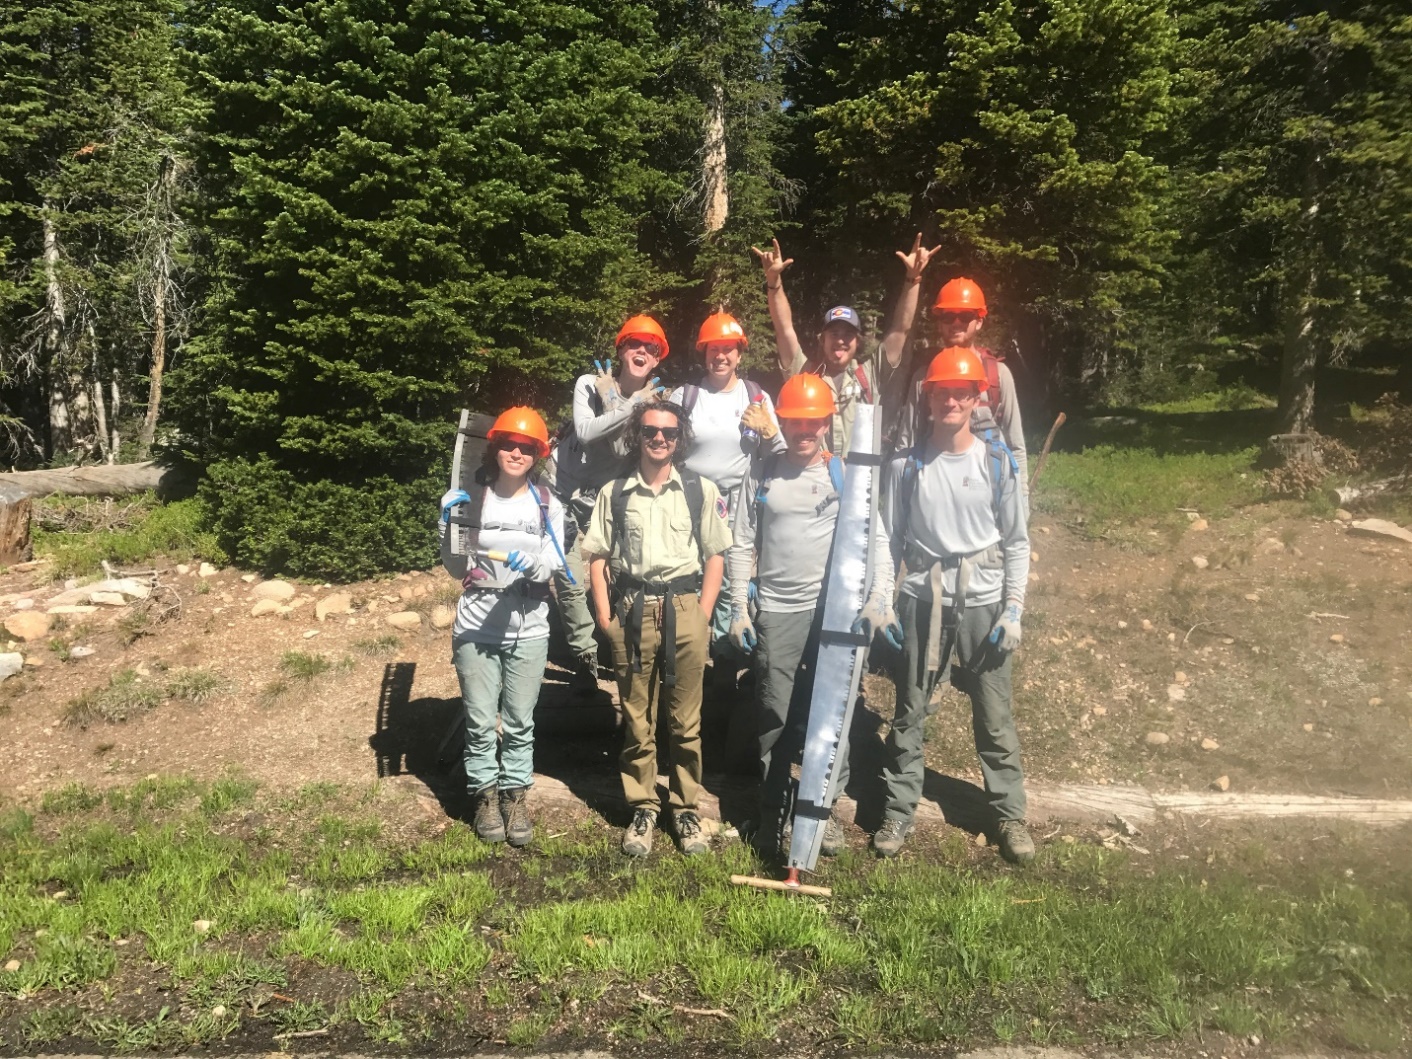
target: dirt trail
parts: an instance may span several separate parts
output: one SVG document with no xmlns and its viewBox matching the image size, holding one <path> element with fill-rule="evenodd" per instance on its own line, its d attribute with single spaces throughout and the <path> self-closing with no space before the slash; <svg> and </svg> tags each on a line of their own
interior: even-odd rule
<svg viewBox="0 0 1412 1059">
<path fill-rule="evenodd" d="M 1370 798 L 1393 804 L 1383 810 L 1401 815 L 1412 792 L 1412 649 L 1412 546 L 1353 537 L 1339 523 L 1283 518 L 1264 508 L 1143 550 L 1082 538 L 1041 519 L 1034 535 L 1037 561 L 1016 679 L 1016 709 L 1037 816 L 1073 813 L 1116 797 L 1134 814 L 1193 809 L 1192 796 L 1224 776 L 1230 793 L 1210 798 L 1206 812 L 1268 806 L 1256 795 Z M 296 609 L 253 616 L 261 589 L 231 569 L 206 577 L 159 563 L 161 581 L 181 596 L 180 618 L 151 626 L 129 644 L 131 607 L 103 607 L 90 614 L 62 615 L 41 639 L 8 648 L 25 655 L 25 671 L 0 683 L 0 715 L 8 766 L 0 775 L 0 798 L 28 801 L 67 783 L 122 785 L 156 772 L 211 777 L 235 769 L 277 789 L 319 782 L 361 784 L 406 774 L 429 791 L 444 784 L 434 752 L 457 706 L 446 631 L 432 629 L 429 618 L 456 589 L 440 571 L 347 586 L 352 612 L 316 620 L 315 605 L 336 591 L 330 586 L 294 586 Z M 552 671 L 547 677 L 536 767 L 570 789 L 613 787 L 615 742 L 601 722 L 612 714 L 607 697 L 581 698 Z M 966 709 L 950 691 L 929 728 L 929 799 L 938 805 L 979 781 Z M 130 671 L 134 685 L 153 689 L 160 704 L 120 722 L 73 727 L 62 720 L 67 703 Z M 0 618 L 47 611 L 64 586 L 45 582 L 41 569 L 0 575 Z M 891 709 L 891 684 L 874 674 L 856 739 L 882 735 Z M 209 671 L 223 682 L 211 700 L 196 706 L 167 696 L 174 680 L 192 670 Z M 287 651 L 321 655 L 333 666 L 304 683 L 280 668 Z M 408 610 L 422 618 L 410 632 L 389 628 L 388 615 Z"/>
</svg>

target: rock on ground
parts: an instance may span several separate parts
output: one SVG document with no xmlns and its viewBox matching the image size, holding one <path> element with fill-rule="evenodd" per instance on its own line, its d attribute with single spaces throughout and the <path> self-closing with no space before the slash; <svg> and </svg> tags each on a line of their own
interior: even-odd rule
<svg viewBox="0 0 1412 1059">
<path fill-rule="evenodd" d="M 23 656 L 18 653 L 2 653 L 0 657 L 0 682 L 22 671 L 23 665 Z"/>
<path fill-rule="evenodd" d="M 296 596 L 296 589 L 292 584 L 281 580 L 272 580 L 258 584 L 251 590 L 254 597 L 263 600 L 274 600 L 284 604 Z"/>
<path fill-rule="evenodd" d="M 261 598 L 255 603 L 250 612 L 251 617 L 258 617 L 280 611 L 283 605 L 277 599 L 267 598 Z"/>
<path fill-rule="evenodd" d="M 1167 733 L 1154 731 L 1147 734 L 1144 741 L 1151 746 L 1159 746 L 1167 744 L 1170 740 L 1170 736 Z"/>
<path fill-rule="evenodd" d="M 422 617 L 419 613 L 412 611 L 403 611 L 386 616 L 384 620 L 390 626 L 398 630 L 407 631 L 419 628 L 422 623 Z"/>
<path fill-rule="evenodd" d="M 350 592 L 340 591 L 331 594 L 318 601 L 315 606 L 315 614 L 318 621 L 322 622 L 330 615 L 342 615 L 350 613 L 352 608 L 352 597 Z"/>
<path fill-rule="evenodd" d="M 450 628 L 454 623 L 456 613 L 449 607 L 442 604 L 433 609 L 430 620 L 433 627 L 440 630 Z"/>
<path fill-rule="evenodd" d="M 39 639 L 47 635 L 52 625 L 52 619 L 49 615 L 35 611 L 24 611 L 13 614 L 4 620 L 4 628 L 9 634 L 17 639 L 27 642 Z"/>
</svg>

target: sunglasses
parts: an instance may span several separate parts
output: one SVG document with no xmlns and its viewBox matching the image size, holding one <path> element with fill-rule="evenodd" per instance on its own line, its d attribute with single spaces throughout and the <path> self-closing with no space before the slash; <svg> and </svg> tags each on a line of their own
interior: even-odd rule
<svg viewBox="0 0 1412 1059">
<path fill-rule="evenodd" d="M 640 429 L 642 440 L 652 441 L 659 433 L 668 442 L 675 442 L 679 439 L 681 431 L 679 427 L 664 427 L 643 424 Z"/>
<path fill-rule="evenodd" d="M 964 311 L 941 311 L 933 314 L 936 320 L 946 323 L 969 323 L 979 318 L 978 314 L 974 312 Z"/>
<path fill-rule="evenodd" d="M 524 455 L 538 456 L 538 447 L 529 443 L 511 440 L 502 440 L 495 443 L 496 450 L 504 453 L 517 452 Z"/>
<path fill-rule="evenodd" d="M 944 400 L 953 400 L 959 403 L 978 398 L 979 394 L 974 388 L 966 387 L 950 387 L 938 385 L 933 385 L 928 388 L 929 394 L 937 396 Z"/>
</svg>

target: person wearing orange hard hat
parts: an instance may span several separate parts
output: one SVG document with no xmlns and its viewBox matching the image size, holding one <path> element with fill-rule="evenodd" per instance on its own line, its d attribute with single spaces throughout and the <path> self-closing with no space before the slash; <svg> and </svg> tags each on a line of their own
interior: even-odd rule
<svg viewBox="0 0 1412 1059">
<path fill-rule="evenodd" d="M 736 648 L 751 657 L 756 676 L 755 728 L 758 741 L 760 794 L 753 844 L 764 857 L 778 854 L 795 795 L 790 769 L 802 753 L 819 643 L 826 558 L 831 553 L 837 521 L 843 473 L 841 461 L 823 443 L 838 409 L 833 388 L 820 376 L 803 372 L 784 382 L 776 408 L 785 440 L 784 452 L 763 454 L 754 461 L 741 493 L 754 499 L 741 505 L 727 562 L 733 602 L 729 636 Z M 840 823 L 832 813 L 825 826 L 821 853 L 834 856 L 846 842 Z M 891 599 L 891 565 L 880 563 L 876 593 Z M 838 752 L 843 763 L 835 790 L 841 793 L 847 781 L 846 732 Z M 752 618 L 747 603 L 752 571 L 755 575 L 756 613 Z M 886 554 L 887 542 L 879 535 L 874 545 L 878 554 Z"/>
<path fill-rule="evenodd" d="M 832 420 L 825 440 L 834 451 L 846 455 L 850 444 L 855 409 L 859 403 L 882 405 L 883 436 L 892 437 L 894 420 L 904 407 L 907 377 L 902 362 L 908 336 L 918 309 L 921 278 L 937 248 L 926 249 L 918 232 L 910 252 L 896 251 L 905 268 L 904 284 L 879 347 L 880 357 L 864 356 L 861 317 L 850 305 L 833 306 L 824 314 L 816 345 L 807 352 L 795 329 L 791 306 L 783 288 L 783 274 L 795 259 L 784 258 L 778 239 L 772 240 L 772 250 L 752 249 L 764 272 L 767 301 L 775 331 L 777 356 L 781 374 L 787 379 L 801 372 L 813 372 L 828 381 L 840 410 Z"/>
<path fill-rule="evenodd" d="M 461 690 L 465 721 L 464 763 L 476 834 L 484 841 L 523 846 L 531 840 L 533 831 L 526 798 L 532 779 L 534 713 L 548 660 L 550 579 L 563 565 L 563 507 L 547 488 L 531 478 L 537 461 L 549 455 L 549 435 L 543 419 L 534 409 L 519 405 L 500 414 L 487 433 L 488 445 L 474 492 L 453 489 L 442 500 L 444 535 L 468 526 L 470 536 L 466 572 L 452 627 L 452 655 Z"/>
<path fill-rule="evenodd" d="M 699 382 L 683 385 L 673 392 L 671 399 L 683 408 L 695 441 L 685 460 L 687 469 L 713 482 L 727 502 L 733 523 L 740 489 L 756 450 L 775 451 L 782 445 L 771 399 L 757 383 L 741 378 L 738 371 L 742 354 L 749 342 L 740 321 L 723 311 L 709 315 L 698 330 L 696 346 L 705 367 Z M 731 615 L 729 586 L 723 586 L 712 619 L 713 686 L 716 699 L 730 697 L 739 674 L 739 661 L 726 638 Z"/>
<path fill-rule="evenodd" d="M 608 359 L 594 362 L 595 371 L 575 380 L 571 421 L 559 432 L 554 451 L 554 484 L 556 493 L 565 506 L 568 565 L 555 581 L 558 606 L 567 641 L 576 658 L 579 678 L 586 690 L 598 691 L 598 650 L 594 623 L 586 596 L 588 573 L 577 544 L 601 487 L 619 475 L 623 461 L 634 449 L 634 440 L 625 436 L 625 428 L 635 408 L 661 399 L 666 393 L 653 374 L 671 350 L 662 325 L 650 315 L 639 314 L 630 317 L 620 326 L 615 339 L 617 370 Z"/>
<path fill-rule="evenodd" d="M 978 283 L 966 277 L 955 277 L 942 286 L 930 311 L 929 322 L 933 338 L 938 346 L 972 349 L 979 355 L 988 385 L 978 404 L 973 429 L 980 437 L 995 432 L 1011 450 L 1019 469 L 1021 494 L 1027 504 L 1028 489 L 1027 456 L 1021 413 L 1012 372 L 1002 359 L 988 349 L 975 343 L 988 315 L 985 295 Z M 901 416 L 895 441 L 898 450 L 907 448 L 927 431 L 927 406 L 921 389 L 928 365 L 922 364 L 913 375 L 908 408 Z"/>
<path fill-rule="evenodd" d="M 924 728 L 932 693 L 945 678 L 970 697 L 975 737 L 987 795 L 998 826 L 991 830 L 1005 859 L 1024 864 L 1034 857 L 1034 844 L 1025 825 L 1026 802 L 1019 741 L 1012 713 L 1011 659 L 1019 642 L 1030 560 L 1026 513 L 1017 464 L 1000 438 L 982 439 L 973 429 L 975 410 L 991 386 L 984 363 L 975 348 L 953 346 L 941 350 L 930 361 L 922 378 L 929 432 L 889 465 L 884 519 L 895 562 L 906 566 L 896 610 L 903 630 L 901 655 L 894 668 L 895 713 L 886 745 L 884 820 L 872 839 L 875 851 L 886 858 L 898 854 L 910 830 L 924 779 Z"/>
</svg>

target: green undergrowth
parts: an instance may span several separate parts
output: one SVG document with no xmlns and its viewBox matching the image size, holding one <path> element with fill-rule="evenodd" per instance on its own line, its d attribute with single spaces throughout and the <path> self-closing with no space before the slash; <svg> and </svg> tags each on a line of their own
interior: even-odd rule
<svg viewBox="0 0 1412 1059">
<path fill-rule="evenodd" d="M 1256 446 L 1227 452 L 1161 453 L 1151 449 L 1099 445 L 1077 453 L 1054 452 L 1050 455 L 1031 505 L 1035 513 L 1059 518 L 1100 536 L 1139 526 L 1145 528 L 1181 527 L 1187 521 L 1182 509 L 1196 510 L 1209 517 L 1222 517 L 1263 497 L 1262 474 L 1255 468 Z"/>
<path fill-rule="evenodd" d="M 134 567 L 160 554 L 173 561 L 208 560 L 219 565 L 227 560 L 209 527 L 209 514 L 203 502 L 194 498 L 163 503 L 150 493 L 123 501 L 99 500 L 83 497 L 51 497 L 37 502 L 34 520 L 34 549 L 36 557 L 49 558 L 54 577 L 81 576 L 98 572 L 104 560 L 121 567 Z"/>
<path fill-rule="evenodd" d="M 536 843 L 522 852 L 483 845 L 460 823 L 430 837 L 395 829 L 408 815 L 407 802 L 324 784 L 277 796 L 234 774 L 210 784 L 163 778 L 105 792 L 74 785 L 50 793 L 36 812 L 0 811 L 0 958 L 20 965 L 0 974 L 0 1040 L 12 1051 L 66 1039 L 120 1051 L 169 1051 L 229 1038 L 235 1046 L 283 1033 L 329 1030 L 338 1046 L 494 1038 L 529 1047 L 547 1038 L 755 1048 L 777 1039 L 797 1048 L 1008 1042 L 1086 1045 L 1191 1038 L 1208 1030 L 1384 1052 L 1401 1047 L 1412 986 L 1412 913 L 1405 880 L 1373 884 L 1306 869 L 1286 879 L 1167 868 L 1088 844 L 1045 846 L 1033 871 L 1011 872 L 961 838 L 918 837 L 907 858 L 881 863 L 852 851 L 820 872 L 835 894 L 828 902 L 732 886 L 731 873 L 768 873 L 738 841 L 723 842 L 714 855 L 686 861 L 666 844 L 643 863 L 621 857 L 612 830 L 597 818 L 540 829 Z M 721 1013 L 685 1018 L 681 1008 Z"/>
</svg>

